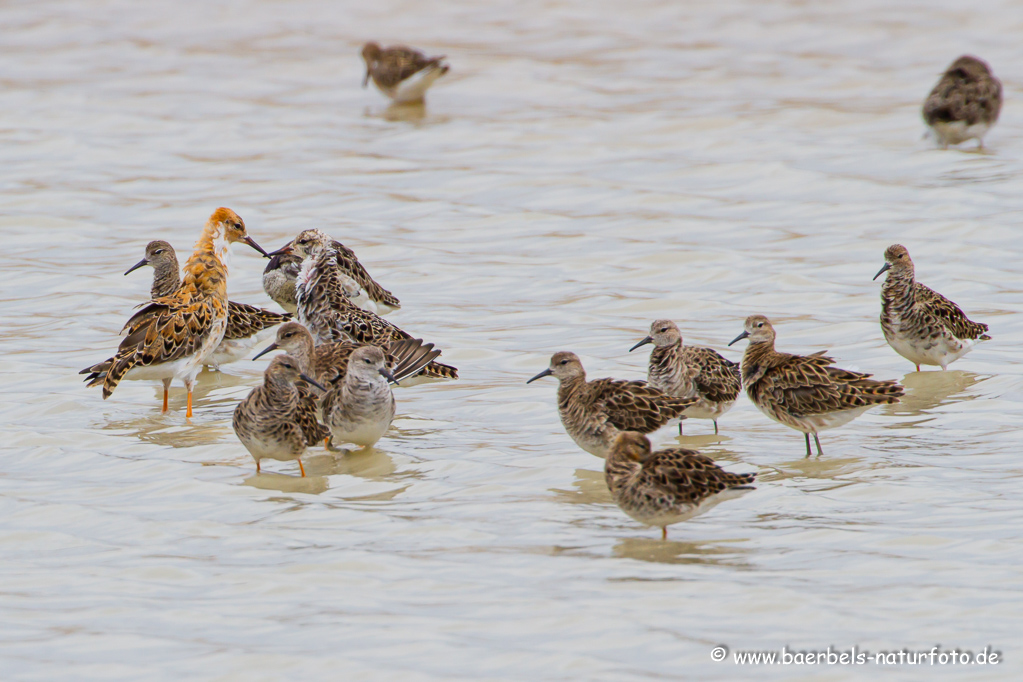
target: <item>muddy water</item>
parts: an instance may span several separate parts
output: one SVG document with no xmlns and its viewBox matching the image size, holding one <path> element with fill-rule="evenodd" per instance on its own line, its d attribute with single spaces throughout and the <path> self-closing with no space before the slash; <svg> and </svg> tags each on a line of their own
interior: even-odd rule
<svg viewBox="0 0 1023 682">
<path fill-rule="evenodd" d="M 0 459 L 0 664 L 4 679 L 734 679 L 751 674 L 711 660 L 711 647 L 880 650 L 996 647 L 1008 663 L 966 676 L 1017 679 L 1022 552 L 1019 445 L 1023 279 L 1018 234 L 1023 146 L 1020 116 L 1019 4 L 993 2 L 970 14 L 956 3 L 772 2 L 327 3 L 23 3 L 1 7 L 0 112 L 2 455 Z M 230 414 L 266 365 L 247 360 L 201 376 L 195 419 L 186 424 L 181 387 L 162 416 L 157 385 L 126 381 L 108 401 L 81 385 L 77 370 L 110 354 L 121 324 L 148 291 L 148 270 L 122 276 L 150 239 L 165 238 L 186 252 L 211 211 L 223 204 L 242 214 L 254 238 L 269 249 L 313 225 L 341 238 L 405 304 L 390 319 L 442 347 L 462 379 L 400 390 L 395 426 L 374 452 L 336 460 L 318 450 L 308 458 L 306 480 L 288 463 L 271 463 L 260 477 L 230 429 Z M 611 505 L 597 460 L 574 446 L 557 422 L 552 381 L 523 384 L 559 349 L 579 352 L 592 376 L 641 377 L 646 354 L 627 352 L 657 316 L 676 319 L 688 341 L 723 348 L 753 311 L 774 319 L 782 351 L 830 350 L 843 366 L 905 380 L 908 398 L 823 436 L 826 457 L 804 461 L 801 436 L 767 420 L 743 399 L 722 421 L 717 439 L 706 422 L 689 422 L 681 440 L 667 428 L 654 441 L 698 447 L 732 470 L 760 472 L 757 491 L 672 530 L 667 543 Z M 944 372 L 919 373 L 887 347 L 877 324 L 880 254 L 893 241 L 909 246 L 922 278 L 991 326 L 994 339 Z M 946 64 L 963 51 L 986 57 L 1005 83 L 1007 105 L 983 152 L 937 151 L 922 137 L 919 104 Z M 431 91 L 427 109 L 392 110 L 377 92 L 360 89 L 359 47 L 366 38 L 406 42 L 449 57 L 453 71 Z M 232 299 L 266 305 L 257 254 L 236 246 L 229 287 Z M 858 667 L 757 668 L 758 678 L 846 680 L 871 672 Z"/>
</svg>

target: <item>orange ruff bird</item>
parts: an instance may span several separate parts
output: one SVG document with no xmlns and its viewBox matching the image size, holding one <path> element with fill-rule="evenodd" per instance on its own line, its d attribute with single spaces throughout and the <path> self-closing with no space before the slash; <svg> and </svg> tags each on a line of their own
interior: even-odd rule
<svg viewBox="0 0 1023 682">
<path fill-rule="evenodd" d="M 122 379 L 139 380 L 160 380 L 164 382 L 163 412 L 167 410 L 168 395 L 167 390 L 171 379 L 178 378 L 184 382 L 188 392 L 186 417 L 192 417 L 192 394 L 195 379 L 204 361 L 220 343 L 226 330 L 228 305 L 226 289 L 230 244 L 242 241 L 266 256 L 265 251 L 248 236 L 243 220 L 231 209 L 218 208 L 208 220 L 202 234 L 184 268 L 185 275 L 180 287 L 170 295 L 154 299 L 129 319 L 125 326 L 127 333 L 114 357 L 82 371 L 91 373 L 89 386 L 102 384 L 104 400 L 109 397 Z"/>
</svg>

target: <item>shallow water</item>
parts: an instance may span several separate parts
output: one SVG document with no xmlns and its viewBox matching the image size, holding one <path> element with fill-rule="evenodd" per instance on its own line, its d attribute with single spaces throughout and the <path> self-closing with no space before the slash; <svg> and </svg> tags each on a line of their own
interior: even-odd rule
<svg viewBox="0 0 1023 682">
<path fill-rule="evenodd" d="M 710 649 L 901 649 L 999 649 L 1007 663 L 959 676 L 1018 680 L 1023 552 L 1018 435 L 1023 399 L 1019 217 L 1023 147 L 1019 46 L 1023 6 L 992 2 L 976 13 L 950 2 L 756 2 L 332 3 L 25 3 L 4 5 L 0 80 L 0 234 L 4 236 L 0 490 L 0 664 L 4 679 L 616 679 L 854 679 L 871 671 L 849 666 L 761 667 L 750 673 L 710 659 Z M 158 384 L 126 381 L 108 401 L 82 385 L 77 370 L 110 354 L 124 319 L 149 290 L 148 269 L 122 276 L 152 238 L 166 238 L 186 254 L 210 211 L 223 204 L 237 210 L 261 245 L 274 248 L 306 227 L 322 227 L 349 245 L 405 306 L 390 319 L 442 347 L 463 378 L 400 390 L 395 427 L 374 453 L 336 460 L 316 450 L 303 481 L 292 463 L 269 463 L 260 477 L 230 428 L 230 414 L 266 365 L 245 361 L 202 375 L 194 420 L 185 422 L 183 389 L 172 391 L 172 412 L 160 415 Z M 671 530 L 667 543 L 611 505 L 598 460 L 576 448 L 557 422 L 552 379 L 524 385 L 558 349 L 578 351 L 592 376 L 641 377 L 647 353 L 627 353 L 656 316 L 676 319 L 688 341 L 722 349 L 754 311 L 774 319 L 782 351 L 831 350 L 842 366 L 905 380 L 907 400 L 823 435 L 825 458 L 805 460 L 801 435 L 769 421 L 744 399 L 722 421 L 719 439 L 708 422 L 689 421 L 683 438 L 734 471 L 759 471 L 758 490 Z M 877 320 L 879 284 L 870 280 L 893 241 L 909 246 L 921 278 L 991 325 L 993 338 L 945 372 L 916 373 L 884 343 Z M 983 152 L 937 150 L 921 138 L 920 103 L 947 63 L 964 51 L 984 56 L 1004 83 L 1007 105 Z M 390 111 L 379 93 L 360 89 L 359 45 L 369 37 L 448 54 L 453 71 L 432 90 L 426 110 Z M 266 305 L 256 252 L 236 246 L 229 290 L 233 299 Z M 670 445 L 678 438 L 667 428 L 654 441 Z"/>
</svg>

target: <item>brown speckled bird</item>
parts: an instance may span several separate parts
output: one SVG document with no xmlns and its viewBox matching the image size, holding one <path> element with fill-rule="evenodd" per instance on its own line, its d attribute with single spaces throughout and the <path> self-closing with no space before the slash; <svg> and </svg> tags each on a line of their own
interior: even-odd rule
<svg viewBox="0 0 1023 682">
<path fill-rule="evenodd" d="M 979 148 L 983 146 L 983 136 L 997 121 L 1002 104 L 1002 86 L 985 62 L 975 57 L 964 55 L 954 61 L 944 73 L 925 101 L 923 108 L 923 117 L 943 148 L 977 138 Z"/>
<path fill-rule="evenodd" d="M 667 539 L 667 526 L 687 520 L 706 511 L 722 501 L 740 496 L 754 489 L 750 484 L 754 482 L 756 474 L 738 474 L 725 471 L 708 457 L 690 449 L 672 448 L 652 452 L 651 442 L 644 434 L 625 430 L 617 436 L 608 454 L 605 465 L 605 479 L 614 500 L 625 513 L 640 523 L 662 528 L 662 539 Z"/>
<path fill-rule="evenodd" d="M 104 399 L 108 398 L 122 379 L 139 380 L 167 380 L 176 377 L 184 382 L 188 392 L 186 417 L 192 417 L 192 390 L 203 361 L 221 342 L 227 327 L 228 305 L 226 290 L 230 244 L 242 241 L 266 256 L 265 252 L 248 236 L 243 220 L 231 209 L 218 208 L 209 219 L 191 257 L 186 261 L 184 281 L 173 294 L 153 300 L 133 315 L 125 326 L 128 332 L 113 357 L 81 372 L 96 374 L 88 386 L 102 384 Z M 165 391 L 163 410 L 167 410 L 167 395 Z"/>
<path fill-rule="evenodd" d="M 220 365 L 240 360 L 257 344 L 264 340 L 275 327 L 290 319 L 291 315 L 278 313 L 247 304 L 229 301 L 227 327 L 222 341 L 204 363 L 218 369 Z M 128 270 L 125 275 L 141 267 L 148 265 L 154 267 L 154 276 L 150 294 L 153 299 L 173 294 L 180 286 L 179 266 L 174 248 L 166 241 L 156 240 L 147 244 L 145 257 Z"/>
<path fill-rule="evenodd" d="M 419 103 L 423 101 L 427 90 L 438 78 L 448 72 L 449 66 L 443 62 L 445 56 L 427 57 L 422 53 L 404 46 L 394 46 L 382 49 L 376 42 L 367 42 L 362 49 L 362 57 L 366 65 L 366 73 L 363 83 L 365 88 L 371 78 L 379 90 L 396 103 L 401 104 Z"/>
<path fill-rule="evenodd" d="M 873 279 L 888 271 L 887 277 L 881 289 L 882 309 L 880 320 L 883 333 L 890 346 L 898 353 L 916 365 L 916 370 L 920 372 L 920 365 L 938 365 L 944 370 L 951 363 L 969 352 L 978 341 L 989 340 L 988 325 L 971 321 L 955 303 L 929 288 L 915 281 L 915 267 L 906 247 L 896 244 L 885 250 L 885 264 Z"/>
<path fill-rule="evenodd" d="M 752 315 L 746 319 L 743 332 L 728 345 L 747 338 L 749 342 L 741 364 L 743 385 L 750 400 L 768 417 L 805 434 L 807 458 L 811 453 L 809 435 L 813 434 L 819 456 L 823 454 L 818 436 L 819 431 L 845 425 L 875 405 L 898 403 L 905 390 L 898 382 L 891 380 L 872 380 L 868 374 L 840 369 L 832 366 L 834 360 L 823 351 L 807 356 L 776 352 L 774 345 L 776 334 L 769 320 L 762 315 Z"/>
<path fill-rule="evenodd" d="M 282 349 L 299 362 L 304 372 L 324 385 L 334 383 L 345 376 L 349 359 L 353 351 L 363 345 L 350 342 L 333 342 L 316 346 L 309 331 L 298 322 L 289 322 L 278 328 L 275 341 L 255 356 L 254 360 L 276 349 Z M 393 373 L 396 383 L 416 375 L 431 361 L 441 353 L 430 344 L 424 344 L 421 339 L 403 339 L 392 343 L 388 351 L 388 369 Z"/>
<path fill-rule="evenodd" d="M 299 361 L 287 355 L 274 357 L 264 372 L 264 383 L 255 388 L 235 407 L 232 424 L 239 439 L 256 461 L 257 473 L 261 472 L 260 459 L 267 458 L 283 461 L 298 460 L 302 477 L 306 476 L 301 457 L 308 447 L 326 439 L 330 432 L 317 421 L 317 413 L 315 405 L 304 399 L 295 384 L 300 379 L 321 390 L 327 390 L 300 371 Z"/>
<path fill-rule="evenodd" d="M 400 300 L 373 279 L 352 250 L 318 229 L 309 229 L 302 232 L 293 240 L 277 251 L 273 252 L 271 256 L 284 255 L 298 259 L 299 265 L 297 272 L 301 277 L 301 264 L 312 252 L 317 254 L 326 249 L 332 250 L 334 254 L 336 275 L 339 290 L 355 305 L 380 314 L 385 314 L 401 307 Z M 280 270 L 285 276 L 289 276 L 292 270 L 290 263 Z"/>
<path fill-rule="evenodd" d="M 623 381 L 606 378 L 587 382 L 585 371 L 579 359 L 574 353 L 563 351 L 554 354 L 547 369 L 528 380 L 527 384 L 546 376 L 553 376 L 559 380 L 558 399 L 559 414 L 565 430 L 582 449 L 598 457 L 605 457 L 618 433 L 625 430 L 651 433 L 662 427 L 672 419 L 680 417 L 684 411 L 695 403 L 695 399 L 670 396 L 643 381 Z"/>
<path fill-rule="evenodd" d="M 741 376 L 739 364 L 728 360 L 712 349 L 703 347 L 684 345 L 680 330 L 672 320 L 660 319 L 652 323 L 649 335 L 631 348 L 630 352 L 651 342 L 655 346 L 651 353 L 648 368 L 648 380 L 650 384 L 670 395 L 696 399 L 696 403 L 683 413 L 687 418 L 710 419 L 714 424 L 714 433 L 718 433 L 717 419 L 729 411 L 734 404 L 741 390 Z"/>
<path fill-rule="evenodd" d="M 330 240 L 310 235 L 308 239 L 296 239 L 294 246 L 296 252 L 304 258 L 296 292 L 298 307 L 297 320 L 310 331 L 317 344 L 346 341 L 377 346 L 388 350 L 395 341 L 414 338 L 409 334 L 376 314 L 356 306 L 341 292 L 338 285 L 339 269 Z M 423 370 L 422 377 L 457 379 L 457 369 L 432 360 Z"/>
</svg>

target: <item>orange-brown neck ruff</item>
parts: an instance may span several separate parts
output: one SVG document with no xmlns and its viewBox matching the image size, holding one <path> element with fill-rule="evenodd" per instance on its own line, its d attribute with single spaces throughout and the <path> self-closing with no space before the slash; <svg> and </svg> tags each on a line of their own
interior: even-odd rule
<svg viewBox="0 0 1023 682">
<path fill-rule="evenodd" d="M 194 249 L 193 253 L 184 266 L 185 275 L 180 289 L 197 290 L 226 300 L 227 257 L 229 245 L 223 234 L 223 227 L 211 220 L 206 226 Z"/>
</svg>

